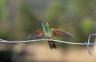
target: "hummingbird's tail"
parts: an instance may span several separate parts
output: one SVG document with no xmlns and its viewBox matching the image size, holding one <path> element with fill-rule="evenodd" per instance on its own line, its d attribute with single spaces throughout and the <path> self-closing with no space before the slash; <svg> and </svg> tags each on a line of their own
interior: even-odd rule
<svg viewBox="0 0 96 62">
<path fill-rule="evenodd" d="M 49 46 L 51 49 L 55 48 L 56 50 L 56 45 L 54 41 L 48 41 L 49 45 Z"/>
</svg>

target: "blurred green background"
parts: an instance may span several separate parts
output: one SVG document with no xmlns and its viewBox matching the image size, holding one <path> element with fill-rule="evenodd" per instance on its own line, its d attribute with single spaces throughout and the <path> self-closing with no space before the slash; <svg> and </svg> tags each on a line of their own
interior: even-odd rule
<svg viewBox="0 0 96 62">
<path fill-rule="evenodd" d="M 89 34 L 94 33 L 95 33 L 95 29 L 96 11 L 95 4 L 96 6 L 95 0 L 71 0 L 73 1 L 69 0 L 0 0 L 0 38 L 8 40 L 25 40 L 28 36 L 30 33 L 34 33 L 37 29 L 41 28 L 41 26 L 39 22 L 37 21 L 40 20 L 45 21 L 49 23 L 52 28 L 59 28 L 72 34 L 76 37 L 77 41 L 75 42 L 86 41 L 87 39 Z"/>
<path fill-rule="evenodd" d="M 96 18 L 96 0 L 0 0 L 0 38 L 7 40 L 26 40 L 26 39 L 29 35 L 30 33 L 34 33 L 37 29 L 42 28 L 40 23 L 38 21 L 40 20 L 48 22 L 52 28 L 59 28 L 72 34 L 77 38 L 74 40 L 70 40 L 73 42 L 83 42 L 87 41 L 89 34 L 96 33 L 96 20 L 95 22 Z M 63 47 L 65 45 L 60 43 L 58 43 L 59 45 Z M 61 40 L 66 40 L 63 38 L 58 38 Z"/>
</svg>

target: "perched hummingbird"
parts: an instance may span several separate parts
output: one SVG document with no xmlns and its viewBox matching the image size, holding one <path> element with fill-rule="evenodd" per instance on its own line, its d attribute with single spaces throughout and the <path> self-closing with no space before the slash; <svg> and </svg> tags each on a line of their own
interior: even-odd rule
<svg viewBox="0 0 96 62">
<path fill-rule="evenodd" d="M 46 22 L 44 22 L 40 21 L 40 22 L 42 26 L 43 30 L 41 29 L 38 30 L 34 33 L 29 35 L 28 39 L 26 40 L 36 39 L 41 38 L 45 38 L 45 40 L 48 39 L 53 39 L 54 36 L 63 36 L 69 38 L 74 36 L 70 34 L 59 29 L 51 29 L 48 23 Z M 54 41 L 51 40 L 49 41 L 48 42 L 51 49 L 55 48 L 56 50 L 56 46 Z"/>
</svg>

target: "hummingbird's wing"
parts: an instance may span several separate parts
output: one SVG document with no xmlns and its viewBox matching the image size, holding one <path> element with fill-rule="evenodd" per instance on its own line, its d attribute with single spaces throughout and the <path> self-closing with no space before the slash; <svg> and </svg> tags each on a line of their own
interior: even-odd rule
<svg viewBox="0 0 96 62">
<path fill-rule="evenodd" d="M 63 36 L 67 38 L 73 38 L 75 37 L 71 34 L 67 32 L 65 32 L 59 29 L 51 29 L 53 34 L 53 36 Z"/>
<path fill-rule="evenodd" d="M 37 30 L 37 31 L 33 33 L 28 36 L 27 40 L 38 39 L 44 38 L 44 34 L 42 30 L 43 29 L 41 29 Z"/>
</svg>

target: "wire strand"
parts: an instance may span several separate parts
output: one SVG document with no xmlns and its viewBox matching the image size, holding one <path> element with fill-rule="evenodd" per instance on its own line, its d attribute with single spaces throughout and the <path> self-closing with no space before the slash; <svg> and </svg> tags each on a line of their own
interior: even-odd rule
<svg viewBox="0 0 96 62">
<path fill-rule="evenodd" d="M 14 43 L 12 44 L 17 43 L 24 43 L 37 41 L 50 41 L 51 40 L 52 41 L 64 43 L 68 44 L 79 45 L 87 45 L 88 49 L 89 47 L 89 45 L 96 45 L 96 43 L 90 43 L 90 39 L 92 36 L 96 36 L 96 34 L 90 34 L 88 38 L 88 41 L 83 43 L 70 42 L 58 40 L 50 39 L 45 39 L 47 40 L 43 39 L 38 39 L 32 40 L 20 41 L 9 41 L 1 39 L 0 38 L 0 43 Z"/>
<path fill-rule="evenodd" d="M 36 40 L 32 40 L 20 41 L 10 41 L 4 40 L 0 40 L 0 43 L 14 43 L 12 44 L 19 43 L 25 43 L 29 42 L 42 41 L 50 41 L 50 39 L 45 39 L 47 40 L 43 39 L 34 39 Z M 83 43 L 80 43 L 70 42 L 58 40 L 53 40 L 55 39 L 51 40 L 52 41 L 64 43 L 68 44 L 79 45 L 87 45 L 88 43 L 87 42 Z M 96 43 L 89 43 L 89 45 L 96 45 Z"/>
<path fill-rule="evenodd" d="M 96 45 L 96 43 L 90 43 L 91 41 L 90 40 L 92 36 L 96 36 L 96 34 L 90 34 L 88 38 L 88 41 L 83 43 L 70 42 L 58 40 L 50 39 L 38 39 L 32 40 L 20 41 L 9 41 L 1 39 L 0 38 L 0 43 L 10 43 L 14 44 L 23 43 L 31 42 L 40 41 L 50 41 L 51 40 L 52 41 L 59 42 L 67 44 L 78 45 L 85 45 L 87 48 L 90 55 L 92 54 L 89 46 L 92 45 Z"/>
</svg>

